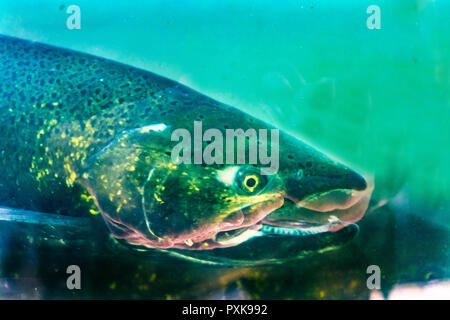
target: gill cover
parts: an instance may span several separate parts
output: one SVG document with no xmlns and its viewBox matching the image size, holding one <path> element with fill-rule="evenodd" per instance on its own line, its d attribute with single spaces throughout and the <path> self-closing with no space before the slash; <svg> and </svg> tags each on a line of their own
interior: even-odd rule
<svg viewBox="0 0 450 320">
<path fill-rule="evenodd" d="M 83 169 L 81 182 L 93 197 L 108 227 L 115 238 L 124 240 L 128 243 L 145 245 L 149 242 L 158 240 L 149 227 L 149 223 L 146 217 L 144 208 L 146 203 L 144 195 L 147 183 L 153 172 L 157 172 L 159 165 L 163 170 L 171 158 L 165 154 L 169 148 L 170 137 L 168 127 L 164 124 L 157 124 L 124 131 L 100 151 L 91 157 Z"/>
</svg>

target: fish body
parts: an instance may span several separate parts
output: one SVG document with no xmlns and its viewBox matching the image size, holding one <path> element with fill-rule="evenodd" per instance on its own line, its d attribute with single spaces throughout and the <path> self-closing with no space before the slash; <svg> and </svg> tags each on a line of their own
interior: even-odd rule
<svg viewBox="0 0 450 320">
<path fill-rule="evenodd" d="M 292 235 L 312 234 L 338 230 L 360 219 L 366 210 L 371 192 L 364 177 L 292 136 L 280 131 L 279 140 L 270 142 L 279 152 L 279 167 L 277 173 L 265 176 L 262 165 L 236 164 L 196 164 L 174 163 L 172 152 L 176 143 L 172 138 L 173 129 L 182 128 L 193 133 L 196 122 L 201 122 L 203 128 L 214 128 L 226 135 L 226 130 L 231 128 L 247 130 L 277 129 L 236 108 L 226 105 L 176 82 L 150 72 L 95 56 L 0 35 L 0 165 L 3 169 L 0 178 L 0 205 L 27 210 L 71 216 L 101 215 L 115 239 L 138 250 L 158 249 L 167 250 L 176 255 L 194 257 L 196 251 L 210 250 L 205 260 L 212 259 L 211 249 L 222 252 L 245 243 L 255 243 L 255 238 L 272 239 L 274 245 L 293 239 Z"/>
</svg>

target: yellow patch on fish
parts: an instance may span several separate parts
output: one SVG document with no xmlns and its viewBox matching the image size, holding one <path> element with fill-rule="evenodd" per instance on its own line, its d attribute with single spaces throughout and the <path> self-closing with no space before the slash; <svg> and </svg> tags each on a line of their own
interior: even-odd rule
<svg viewBox="0 0 450 320">
<path fill-rule="evenodd" d="M 164 201 L 155 193 L 154 192 L 154 196 L 156 200 L 160 203 L 164 203 Z"/>
<path fill-rule="evenodd" d="M 42 135 L 46 132 L 42 129 L 39 131 L 38 132 L 36 138 L 39 139 L 40 139 L 41 135 Z"/>
<path fill-rule="evenodd" d="M 77 177 L 76 173 L 73 171 L 70 165 L 71 164 L 66 163 L 65 165 L 64 163 L 64 168 L 66 171 L 68 175 L 66 179 L 66 184 L 69 186 L 73 186 L 74 183 Z"/>
<path fill-rule="evenodd" d="M 81 198 L 87 202 L 89 202 L 92 198 L 92 196 L 84 194 L 83 195 L 82 193 Z"/>
</svg>

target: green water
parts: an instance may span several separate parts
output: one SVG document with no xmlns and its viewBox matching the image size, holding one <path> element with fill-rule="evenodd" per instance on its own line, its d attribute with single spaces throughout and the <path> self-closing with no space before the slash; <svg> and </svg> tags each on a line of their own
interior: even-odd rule
<svg viewBox="0 0 450 320">
<path fill-rule="evenodd" d="M 235 106 L 290 132 L 375 178 L 374 207 L 380 200 L 387 204 L 387 209 L 372 210 L 367 219 L 367 233 L 390 246 L 384 235 L 386 230 L 368 223 L 380 221 L 375 215 L 381 211 L 396 212 L 396 221 L 412 216 L 432 227 L 423 228 L 417 223 L 417 235 L 410 235 L 408 247 L 413 249 L 414 239 L 421 240 L 425 250 L 432 250 L 425 244 L 439 241 L 441 257 L 431 261 L 429 265 L 437 265 L 443 278 L 447 278 L 449 271 L 448 251 L 450 219 L 450 122 L 450 3 L 442 0 L 350 1 L 250 1 L 244 0 L 206 1 L 116 1 L 109 3 L 97 0 L 79 0 L 75 2 L 81 9 L 81 30 L 67 30 L 66 25 L 68 2 L 51 0 L 29 1 L 0 0 L 0 33 L 83 51 L 143 68 L 179 81 L 219 100 Z M 366 26 L 367 6 L 377 4 L 381 10 L 381 30 L 369 30 Z M 317 297 L 306 294 L 297 296 L 287 284 L 277 297 Z M 247 286 L 251 292 L 258 292 L 258 282 Z M 433 238 L 433 227 L 440 230 L 439 238 Z M 284 276 L 279 272 L 272 281 L 278 281 Z M 254 297 L 268 297 L 260 293 L 255 293 Z M 396 222 L 392 221 L 387 224 L 396 228 Z M 398 252 L 397 256 L 409 256 Z"/>
</svg>

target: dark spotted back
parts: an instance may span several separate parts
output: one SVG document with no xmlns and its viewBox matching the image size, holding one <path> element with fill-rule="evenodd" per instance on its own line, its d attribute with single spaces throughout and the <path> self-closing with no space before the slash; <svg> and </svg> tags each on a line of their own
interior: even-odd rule
<svg viewBox="0 0 450 320">
<path fill-rule="evenodd" d="M 85 203 L 79 199 L 89 199 L 87 192 L 76 183 L 87 159 L 106 145 L 123 130 L 161 123 L 165 123 L 173 128 L 191 128 L 194 120 L 202 120 L 205 128 L 212 127 L 224 130 L 228 128 L 268 127 L 265 124 L 235 108 L 225 105 L 169 79 L 133 67 L 83 53 L 10 37 L 0 36 L 0 156 L 1 173 L 0 178 L 0 204 L 14 206 L 26 209 L 71 214 L 80 210 L 85 211 L 92 207 L 92 203 Z"/>
</svg>

